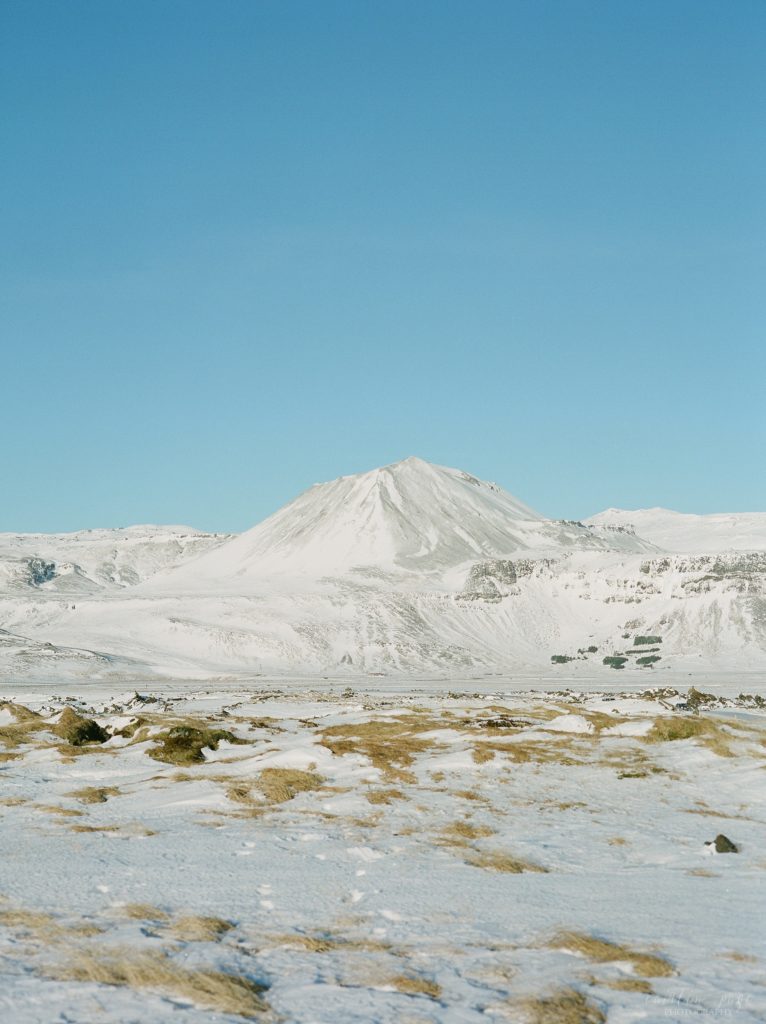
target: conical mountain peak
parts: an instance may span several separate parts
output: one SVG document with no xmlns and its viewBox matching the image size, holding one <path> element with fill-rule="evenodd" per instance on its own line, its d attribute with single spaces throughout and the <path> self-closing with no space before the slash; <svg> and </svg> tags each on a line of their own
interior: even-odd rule
<svg viewBox="0 0 766 1024">
<path fill-rule="evenodd" d="M 543 523 L 543 517 L 494 483 L 485 482 L 461 470 L 435 465 L 413 455 L 401 461 L 366 472 L 315 485 L 263 522 L 214 552 L 180 569 L 187 578 L 196 573 L 199 578 L 260 576 L 286 572 L 315 575 L 334 574 L 354 567 L 371 566 L 386 571 L 436 572 L 473 560 L 506 556 L 526 546 L 516 532 L 522 523 Z"/>
</svg>

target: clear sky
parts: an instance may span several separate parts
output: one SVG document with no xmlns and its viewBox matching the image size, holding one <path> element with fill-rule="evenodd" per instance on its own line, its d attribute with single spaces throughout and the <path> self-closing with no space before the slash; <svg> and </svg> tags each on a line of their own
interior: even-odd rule
<svg viewBox="0 0 766 1024">
<path fill-rule="evenodd" d="M 766 509 L 766 114 L 766 4 L 761 0 L 523 0 L 205 0 L 4 0 L 0 16 L 1 188 L 0 530 L 54 530 L 148 522 L 180 522 L 215 530 L 244 530 L 312 483 L 416 455 L 493 479 L 548 516 L 580 518 L 607 507 L 663 506 L 697 512 Z"/>
</svg>

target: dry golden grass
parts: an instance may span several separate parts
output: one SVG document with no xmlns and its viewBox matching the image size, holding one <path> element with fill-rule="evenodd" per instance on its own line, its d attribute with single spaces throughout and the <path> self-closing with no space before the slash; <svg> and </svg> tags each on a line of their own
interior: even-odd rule
<svg viewBox="0 0 766 1024">
<path fill-rule="evenodd" d="M 22 705 L 4 702 L 0 706 L 11 713 L 15 719 L 14 723 L 0 726 L 0 740 L 6 748 L 14 748 L 32 741 L 35 733 L 50 729 L 48 723 L 38 714 Z"/>
<path fill-rule="evenodd" d="M 400 800 L 405 798 L 404 794 L 400 789 L 390 788 L 391 789 L 369 790 L 365 795 L 368 802 L 374 805 L 384 804 L 386 805 L 390 804 L 395 800 Z"/>
<path fill-rule="evenodd" d="M 555 764 L 572 767 L 592 763 L 592 754 L 594 746 L 599 740 L 591 734 L 550 733 L 543 738 L 523 739 L 503 744 L 493 744 L 493 749 L 501 752 L 514 763 Z"/>
<path fill-rule="evenodd" d="M 88 786 L 68 793 L 67 796 L 74 798 L 84 803 L 91 804 L 104 802 L 110 797 L 119 795 L 120 791 L 117 787 L 112 786 L 106 787 L 100 787 Z"/>
<path fill-rule="evenodd" d="M 530 998 L 524 1001 L 520 1007 L 525 1019 L 531 1024 L 604 1024 L 606 1018 L 601 1009 L 575 989 L 567 988 L 551 993 L 548 997 Z"/>
<path fill-rule="evenodd" d="M 716 877 L 721 877 L 716 873 L 704 868 L 696 868 L 692 869 L 688 869 L 686 873 L 693 876 L 700 877 L 714 878 Z"/>
<path fill-rule="evenodd" d="M 294 934 L 278 935 L 270 937 L 269 945 L 285 946 L 319 954 L 332 952 L 337 950 L 367 952 L 375 953 L 392 952 L 392 948 L 390 944 L 381 940 L 358 940 L 329 935 L 314 936 L 297 933 Z"/>
<path fill-rule="evenodd" d="M 78 747 L 90 743 L 100 744 L 109 739 L 109 733 L 98 724 L 95 720 L 86 718 L 74 711 L 75 710 L 68 706 L 63 709 L 57 723 L 51 727 L 51 731 L 66 742 L 69 746 Z"/>
<path fill-rule="evenodd" d="M 552 948 L 563 949 L 583 956 L 593 962 L 605 963 L 628 962 L 636 974 L 644 978 L 672 976 L 675 972 L 668 960 L 656 954 L 639 951 L 588 935 L 572 931 L 559 933 L 549 944 Z"/>
<path fill-rule="evenodd" d="M 472 752 L 472 758 L 475 763 L 480 764 L 493 760 L 495 757 L 495 750 L 483 744 L 474 745 Z"/>
<path fill-rule="evenodd" d="M 447 838 L 457 838 L 469 840 L 473 840 L 494 834 L 495 830 L 486 826 L 478 826 L 464 820 L 459 820 L 441 829 L 441 834 Z"/>
<path fill-rule="evenodd" d="M 89 825 L 75 824 L 70 827 L 70 831 L 77 833 L 96 833 L 103 832 L 105 833 L 118 832 L 120 828 L 116 825 L 93 826 Z"/>
<path fill-rule="evenodd" d="M 185 942 L 217 942 L 229 931 L 234 928 L 234 924 L 230 921 L 218 917 L 189 915 L 179 918 L 173 924 L 170 930 L 175 938 Z"/>
<path fill-rule="evenodd" d="M 646 994 L 652 994 L 653 990 L 652 985 L 645 979 L 628 976 L 618 978 L 594 981 L 594 983 L 613 990 L 620 991 L 631 991 Z"/>
<path fill-rule="evenodd" d="M 165 911 L 153 905 L 140 903 L 131 903 L 117 908 L 121 916 L 132 919 L 156 922 L 168 921 L 169 916 Z"/>
<path fill-rule="evenodd" d="M 655 719 L 653 726 L 644 738 L 645 742 L 651 743 L 668 742 L 687 739 L 697 739 L 706 747 L 719 756 L 728 757 L 733 756 L 730 744 L 733 738 L 721 726 L 706 717 L 663 716 Z"/>
<path fill-rule="evenodd" d="M 44 912 L 21 909 L 6 909 L 0 911 L 0 924 L 13 929 L 43 937 L 54 934 L 58 927 L 55 918 L 51 915 Z"/>
<path fill-rule="evenodd" d="M 265 987 L 244 976 L 220 971 L 187 969 L 179 966 L 163 954 L 138 954 L 131 950 L 117 951 L 109 955 L 98 956 L 90 952 L 77 950 L 65 964 L 52 966 L 44 970 L 47 976 L 57 979 L 124 987 L 176 996 L 209 1010 L 253 1018 L 267 1011 L 267 1005 L 262 997 Z"/>
<path fill-rule="evenodd" d="M 420 734 L 436 729 L 442 729 L 452 727 L 442 719 L 420 714 L 411 714 L 353 724 L 340 724 L 324 730 L 319 739 L 334 755 L 357 754 L 364 756 L 390 781 L 415 782 L 415 776 L 408 769 L 415 761 L 416 757 L 435 745 L 433 740 L 424 737 Z"/>
<path fill-rule="evenodd" d="M 751 955 L 742 953 L 738 951 L 725 951 L 717 954 L 719 957 L 737 962 L 748 963 L 757 963 L 758 961 L 756 957 Z"/>
<path fill-rule="evenodd" d="M 620 836 L 611 837 L 608 841 L 609 845 L 616 846 L 624 846 L 629 844 L 629 841 Z"/>
<path fill-rule="evenodd" d="M 527 872 L 542 873 L 547 873 L 548 869 L 538 864 L 515 857 L 505 851 L 477 851 L 468 857 L 467 862 L 472 866 L 494 871 L 513 874 L 518 874 Z"/>
<path fill-rule="evenodd" d="M 21 797 L 4 797 L 0 799 L 0 805 L 12 807 L 15 806 L 20 806 L 28 803 L 28 799 Z"/>
<path fill-rule="evenodd" d="M 477 802 L 487 802 L 485 797 L 484 797 L 476 790 L 453 790 L 451 795 L 461 799 Z"/>
<path fill-rule="evenodd" d="M 13 715 L 17 722 L 33 721 L 34 722 L 42 720 L 41 715 L 25 706 L 11 702 L 2 701 L 0 704 L 1 709 L 9 711 Z"/>
<path fill-rule="evenodd" d="M 256 785 L 270 803 L 282 803 L 293 799 L 298 793 L 319 790 L 322 786 L 324 781 L 323 777 L 316 773 L 287 768 L 267 768 L 260 773 Z"/>
<path fill-rule="evenodd" d="M 204 749 L 216 750 L 222 740 L 235 744 L 241 744 L 249 742 L 237 737 L 228 730 L 208 728 L 207 724 L 197 723 L 191 724 L 192 719 L 180 724 L 176 724 L 153 737 L 155 744 L 148 752 L 151 757 L 159 761 L 180 766 L 188 766 L 205 762 Z"/>
<path fill-rule="evenodd" d="M 42 943 L 55 944 L 73 937 L 87 937 L 103 933 L 104 928 L 90 921 L 84 920 L 73 925 L 63 924 L 46 912 L 34 911 L 18 908 L 8 908 L 0 912 L 0 924 L 23 935 L 31 936 Z"/>
<path fill-rule="evenodd" d="M 57 805 L 35 804 L 30 805 L 35 809 L 45 813 L 62 817 L 79 817 L 83 815 L 82 811 L 75 809 L 62 807 Z"/>
<path fill-rule="evenodd" d="M 389 986 L 404 994 L 411 995 L 424 995 L 436 1001 L 440 998 L 442 991 L 441 986 L 434 981 L 421 977 L 405 975 L 397 975 L 382 983 L 382 985 Z"/>
</svg>

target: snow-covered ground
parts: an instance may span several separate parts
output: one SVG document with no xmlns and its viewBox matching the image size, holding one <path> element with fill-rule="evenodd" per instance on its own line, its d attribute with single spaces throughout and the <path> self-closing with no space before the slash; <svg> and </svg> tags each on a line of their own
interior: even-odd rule
<svg viewBox="0 0 766 1024">
<path fill-rule="evenodd" d="M 335 683 L 210 686 L 194 691 L 173 682 L 137 693 L 116 694 L 109 683 L 68 684 L 65 699 L 28 683 L 4 688 L 10 703 L 0 705 L 0 952 L 3 962 L 0 1019 L 18 1024 L 236 1021 L 243 1019 L 342 1024 L 506 1021 L 548 1024 L 724 1019 L 748 1024 L 766 1019 L 764 860 L 766 709 L 758 696 L 736 700 L 695 693 L 522 693 L 501 684 L 445 689 L 380 680 L 353 691 Z M 739 852 L 721 854 L 705 844 L 723 833 Z"/>
</svg>

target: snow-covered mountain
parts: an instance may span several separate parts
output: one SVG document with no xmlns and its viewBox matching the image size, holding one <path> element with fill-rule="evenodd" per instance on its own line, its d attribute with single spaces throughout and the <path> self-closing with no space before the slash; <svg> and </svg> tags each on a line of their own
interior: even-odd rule
<svg viewBox="0 0 766 1024">
<path fill-rule="evenodd" d="M 411 458 L 386 467 L 312 487 L 259 525 L 239 536 L 206 535 L 182 528 L 139 528 L 59 536 L 5 535 L 0 541 L 0 672 L 7 678 L 143 678 L 151 672 L 173 677 L 250 676 L 259 674 L 344 675 L 387 673 L 463 678 L 490 673 L 555 672 L 561 680 L 624 671 L 661 679 L 664 671 L 766 669 L 766 516 L 682 517 L 675 513 L 604 513 L 588 523 L 548 520 L 499 487 L 462 472 Z"/>
<path fill-rule="evenodd" d="M 226 544 L 154 581 L 151 590 L 234 588 L 240 591 L 276 574 L 313 578 L 340 575 L 350 570 L 372 569 L 385 573 L 434 577 L 471 562 L 529 554 L 552 555 L 576 549 L 647 551 L 656 549 L 630 532 L 589 528 L 582 523 L 547 520 L 496 484 L 485 482 L 463 471 L 435 465 L 413 456 L 390 466 L 312 486 L 265 521 Z"/>
<path fill-rule="evenodd" d="M 89 529 L 71 533 L 51 534 L 24 534 L 0 533 L 0 591 L 9 588 L 43 588 L 48 591 L 89 592 L 135 585 L 188 559 L 220 545 L 232 536 L 228 534 L 209 534 L 189 527 L 144 525 L 113 529 Z"/>
<path fill-rule="evenodd" d="M 766 513 L 737 513 L 698 515 L 681 513 L 661 508 L 653 508 L 631 511 L 609 509 L 590 518 L 586 523 L 601 528 L 618 528 L 632 531 L 664 550 L 679 553 L 712 553 L 732 551 L 766 551 Z"/>
</svg>

